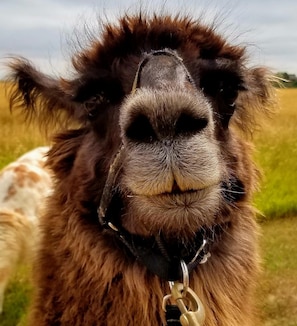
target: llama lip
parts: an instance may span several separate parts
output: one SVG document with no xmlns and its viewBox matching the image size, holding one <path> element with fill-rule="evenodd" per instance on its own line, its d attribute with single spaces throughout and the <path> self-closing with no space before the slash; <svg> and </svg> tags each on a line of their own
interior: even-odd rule
<svg viewBox="0 0 297 326">
<path fill-rule="evenodd" d="M 172 188 L 170 192 L 164 192 L 165 196 L 167 194 L 172 195 L 170 194 L 175 195 L 184 194 L 188 193 L 192 193 L 196 191 L 198 191 L 198 189 L 193 189 L 195 188 L 184 190 L 181 189 L 176 181 L 174 181 Z"/>
<path fill-rule="evenodd" d="M 147 196 L 151 198 L 152 198 L 168 200 L 175 200 L 179 202 L 189 201 L 201 199 L 207 196 L 213 192 L 217 192 L 217 189 L 219 189 L 218 184 L 213 184 L 203 188 L 191 189 L 186 190 L 184 191 L 175 189 L 174 191 L 170 192 L 166 192 L 151 196 Z"/>
<path fill-rule="evenodd" d="M 221 183 L 213 183 L 204 187 L 188 189 L 186 190 L 182 190 L 177 186 L 173 186 L 173 188 L 171 192 L 165 192 L 160 194 L 159 196 L 166 195 L 173 196 L 177 196 L 182 195 L 180 196 L 187 195 L 191 195 L 197 193 L 202 193 L 208 190 L 210 190 L 210 191 L 219 185 Z"/>
<path fill-rule="evenodd" d="M 179 189 L 175 189 L 170 192 L 165 192 L 159 195 L 181 195 L 192 194 L 196 192 L 202 191 L 206 188 L 202 188 L 200 189 L 191 189 L 183 191 Z"/>
<path fill-rule="evenodd" d="M 146 199 L 152 201 L 159 201 L 161 200 L 170 201 L 174 200 L 175 201 L 181 202 L 193 199 L 193 200 L 197 200 L 197 198 L 202 198 L 210 191 L 206 191 L 211 187 L 205 187 L 207 188 L 196 189 L 192 189 L 184 191 L 178 191 L 166 192 L 158 194 L 151 195 L 147 195 L 129 194 L 125 196 L 128 198 L 134 198 L 134 197 Z"/>
</svg>

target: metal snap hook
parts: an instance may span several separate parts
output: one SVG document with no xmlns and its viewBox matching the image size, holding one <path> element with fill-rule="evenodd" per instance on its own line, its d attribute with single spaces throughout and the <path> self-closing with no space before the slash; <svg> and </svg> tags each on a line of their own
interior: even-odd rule
<svg viewBox="0 0 297 326">
<path fill-rule="evenodd" d="M 170 294 L 164 296 L 162 306 L 163 310 L 166 311 L 167 300 L 173 300 L 176 304 L 181 313 L 180 322 L 182 326 L 202 326 L 204 322 L 205 318 L 205 310 L 203 305 L 199 298 L 196 294 L 189 286 L 189 273 L 188 268 L 185 262 L 182 260 L 180 261 L 182 272 L 182 283 L 177 281 L 173 282 L 169 282 L 169 285 L 171 292 Z"/>
<path fill-rule="evenodd" d="M 166 311 L 166 305 L 167 301 L 171 299 L 175 301 L 177 306 L 181 313 L 180 321 L 182 326 L 202 326 L 205 320 L 205 310 L 203 305 L 199 298 L 193 290 L 189 288 L 184 292 L 184 284 L 177 282 L 173 282 L 172 288 L 171 290 L 171 294 L 167 295 L 163 298 L 163 302 L 162 306 L 164 311 Z"/>
</svg>

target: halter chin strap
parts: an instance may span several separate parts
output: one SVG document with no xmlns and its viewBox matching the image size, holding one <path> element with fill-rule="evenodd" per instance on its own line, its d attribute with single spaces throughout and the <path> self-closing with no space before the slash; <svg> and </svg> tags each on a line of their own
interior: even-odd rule
<svg viewBox="0 0 297 326">
<path fill-rule="evenodd" d="M 210 246 L 217 240 L 228 225 L 219 225 L 215 226 L 211 229 L 207 228 L 202 228 L 196 234 L 191 241 L 185 244 L 176 241 L 166 242 L 161 234 L 151 237 L 143 237 L 138 235 L 132 234 L 122 227 L 120 220 L 122 206 L 122 200 L 120 195 L 116 190 L 116 180 L 121 169 L 124 150 L 124 146 L 122 145 L 109 169 L 107 178 L 101 198 L 100 204 L 97 211 L 100 224 L 121 242 L 122 242 L 129 251 L 137 260 L 148 268 L 151 272 L 168 281 L 174 281 L 180 279 L 183 274 L 180 263 L 182 260 L 186 263 L 189 273 L 196 268 L 198 264 L 205 263 L 210 256 Z"/>
<path fill-rule="evenodd" d="M 180 261 L 183 260 L 187 265 L 189 273 L 196 268 L 198 264 L 205 263 L 210 256 L 210 249 L 213 243 L 219 240 L 222 234 L 228 227 L 228 223 L 213 226 L 211 229 L 206 227 L 198 231 L 192 241 L 185 244 L 174 241 L 168 243 L 163 239 L 162 234 L 147 238 L 132 234 L 122 227 L 120 220 L 123 206 L 121 195 L 116 189 L 116 180 L 121 169 L 124 150 L 124 146 L 122 144 L 120 149 L 116 155 L 113 162 L 110 167 L 97 212 L 100 224 L 121 242 L 123 243 L 133 256 L 153 273 L 157 275 L 164 280 L 173 281 L 180 279 L 182 275 Z M 221 184 L 222 196 L 228 204 L 233 205 L 236 201 L 240 200 L 245 193 L 242 183 L 237 179 L 233 177 Z"/>
<path fill-rule="evenodd" d="M 168 245 L 164 240 L 161 235 L 146 238 L 136 235 L 130 233 L 122 227 L 108 220 L 102 225 L 108 230 L 110 234 L 115 236 L 120 242 L 122 242 L 132 255 L 152 273 L 167 281 L 173 281 L 181 279 L 183 274 L 180 262 L 183 260 L 186 262 L 189 273 L 199 264 L 206 262 L 210 255 L 208 251 L 209 245 L 204 232 L 198 232 L 192 242 L 190 248 L 185 248 L 178 242 Z"/>
<path fill-rule="evenodd" d="M 210 256 L 209 249 L 211 244 L 214 240 L 212 239 L 213 235 L 220 231 L 221 227 L 216 230 L 212 230 L 208 232 L 203 229 L 196 234 L 193 240 L 186 245 L 176 242 L 167 243 L 163 238 L 161 234 L 154 237 L 144 237 L 132 234 L 122 227 L 117 219 L 118 214 L 114 211 L 115 207 L 119 208 L 121 204 L 121 199 L 118 194 L 114 193 L 104 216 L 99 213 L 105 210 L 100 207 L 98 209 L 98 215 L 101 225 L 112 235 L 122 242 L 132 255 L 149 270 L 163 279 L 169 281 L 174 281 L 182 278 L 183 273 L 180 262 L 185 261 L 189 274 L 199 264 L 205 263 Z"/>
</svg>

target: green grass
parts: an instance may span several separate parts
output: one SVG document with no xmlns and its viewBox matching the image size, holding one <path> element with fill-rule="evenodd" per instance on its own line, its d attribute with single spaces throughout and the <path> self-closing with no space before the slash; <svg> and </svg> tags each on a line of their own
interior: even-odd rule
<svg viewBox="0 0 297 326">
<path fill-rule="evenodd" d="M 297 243 L 295 234 L 297 229 L 297 182 L 296 178 L 297 136 L 297 112 L 295 108 L 297 100 L 297 89 L 279 90 L 281 111 L 263 128 L 262 132 L 255 135 L 255 140 L 257 151 L 254 156 L 264 172 L 264 177 L 262 190 L 255 198 L 256 205 L 267 217 L 261 225 L 263 234 L 261 241 L 261 246 L 264 258 L 263 265 L 263 274 L 260 280 L 257 296 L 257 304 L 262 321 L 261 326 L 297 326 Z M 41 137 L 37 126 L 26 127 L 21 119 L 10 115 L 7 102 L 4 96 L 4 91 L 0 83 L 0 168 L 4 166 L 25 152 L 47 142 Z M 29 269 L 22 266 L 11 280 L 6 292 L 4 307 L 4 312 L 0 318 L 0 326 L 24 326 L 26 322 L 26 313 L 32 292 Z M 291 218 L 281 218 L 279 217 L 291 216 Z"/>
<path fill-rule="evenodd" d="M 297 216 L 294 218 L 276 219 L 265 222 L 262 226 L 262 234 L 261 245 L 263 260 L 263 274 L 260 280 L 257 295 L 258 308 L 261 313 L 262 326 L 276 326 L 280 325 L 287 326 L 297 326 L 297 244 L 296 240 L 297 220 Z"/>
<path fill-rule="evenodd" d="M 32 287 L 30 278 L 30 274 L 28 266 L 20 266 L 18 270 L 15 274 L 10 281 L 8 288 L 6 289 L 3 310 L 3 312 L 0 316 L 0 326 L 21 326 L 25 325 L 26 317 L 26 311 L 29 305 L 32 292 Z"/>
<path fill-rule="evenodd" d="M 296 171 L 297 167 L 296 161 L 297 155 L 297 109 L 296 105 L 297 99 L 297 89 L 283 89 L 278 91 L 280 96 L 280 110 L 266 125 L 261 133 L 257 133 L 255 137 L 256 150 L 255 157 L 263 171 L 263 179 L 261 191 L 255 198 L 255 204 L 265 216 L 266 218 L 270 218 L 297 215 L 297 175 Z"/>
</svg>

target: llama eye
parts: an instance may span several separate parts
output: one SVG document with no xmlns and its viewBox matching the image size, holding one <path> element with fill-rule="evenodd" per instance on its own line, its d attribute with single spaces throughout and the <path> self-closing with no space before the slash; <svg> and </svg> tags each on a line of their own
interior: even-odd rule
<svg viewBox="0 0 297 326">
<path fill-rule="evenodd" d="M 236 83 L 228 81 L 220 80 L 212 80 L 208 79 L 201 82 L 201 86 L 200 86 L 203 92 L 208 96 L 215 98 L 215 99 L 219 97 L 220 98 L 228 103 L 233 103 L 237 97 L 238 95 L 239 89 L 239 85 Z"/>
<path fill-rule="evenodd" d="M 84 105 L 85 110 L 89 119 L 94 119 L 96 115 L 96 104 L 92 102 L 85 102 Z"/>
<path fill-rule="evenodd" d="M 207 97 L 209 97 L 213 103 L 215 111 L 220 120 L 223 127 L 228 129 L 229 122 L 236 108 L 236 100 L 240 91 L 245 90 L 243 83 L 239 76 L 229 73 L 225 71 L 209 71 L 201 76 L 200 85 L 201 89 Z"/>
<path fill-rule="evenodd" d="M 108 104 L 109 102 L 103 95 L 105 94 L 101 93 L 97 95 L 84 102 L 84 106 L 85 110 L 87 113 L 88 117 L 91 121 L 93 119 L 97 116 L 98 110 L 98 106 L 99 106 L 104 103 Z"/>
<path fill-rule="evenodd" d="M 236 85 L 232 85 L 228 84 L 226 86 L 226 83 L 222 83 L 222 86 L 219 91 L 223 97 L 224 99 L 229 100 L 233 100 L 237 97 L 238 93 L 238 89 Z"/>
<path fill-rule="evenodd" d="M 223 101 L 227 105 L 233 104 L 238 96 L 239 91 L 244 89 L 242 81 L 239 76 L 229 72 L 222 70 L 215 70 L 209 71 L 202 72 L 200 82 L 200 87 L 205 94 L 210 97 L 217 101 Z"/>
</svg>

